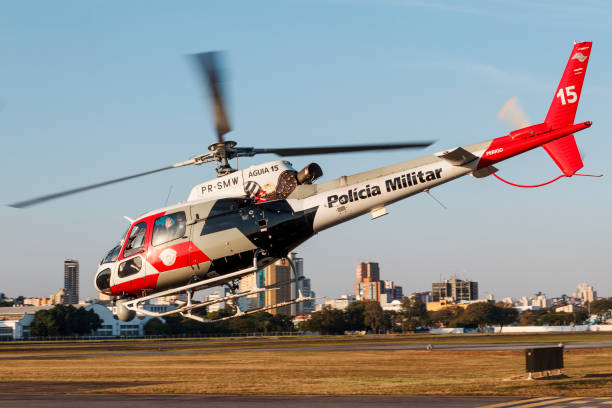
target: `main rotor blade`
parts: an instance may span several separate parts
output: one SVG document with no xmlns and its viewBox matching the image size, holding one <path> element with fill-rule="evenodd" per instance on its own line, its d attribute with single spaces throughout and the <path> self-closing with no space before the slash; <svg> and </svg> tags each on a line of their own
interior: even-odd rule
<svg viewBox="0 0 612 408">
<path fill-rule="evenodd" d="M 218 63 L 221 52 L 206 52 L 204 53 L 194 54 L 193 56 L 203 77 L 204 82 L 210 93 L 213 105 L 213 112 L 216 130 L 218 138 L 218 142 L 224 142 L 223 135 L 231 130 L 225 107 L 223 89 L 222 84 L 223 80 L 222 73 Z"/>
<path fill-rule="evenodd" d="M 513 97 L 508 100 L 500 110 L 497 116 L 498 120 L 503 121 L 514 129 L 520 129 L 526 127 L 530 125 L 528 118 L 519 102 L 517 97 Z"/>
<path fill-rule="evenodd" d="M 128 176 L 102 182 L 94 184 L 47 195 L 19 202 L 8 204 L 9 207 L 18 208 L 25 208 L 34 205 L 66 196 L 94 189 L 106 186 L 112 184 L 155 173 L 171 169 L 196 163 L 194 159 L 190 159 L 190 160 L 161 168 Z"/>
<path fill-rule="evenodd" d="M 312 147 L 278 148 L 255 149 L 255 152 L 259 154 L 272 153 L 282 156 L 316 155 L 321 154 L 345 153 L 354 152 L 373 151 L 418 148 L 424 148 L 429 146 L 436 141 L 422 141 L 420 142 L 390 144 L 351 145 Z"/>
</svg>

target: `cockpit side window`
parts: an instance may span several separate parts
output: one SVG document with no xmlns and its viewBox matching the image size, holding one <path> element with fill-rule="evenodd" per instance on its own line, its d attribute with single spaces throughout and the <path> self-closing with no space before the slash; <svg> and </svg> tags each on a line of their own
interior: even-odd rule
<svg viewBox="0 0 612 408">
<path fill-rule="evenodd" d="M 141 222 L 135 225 L 134 225 L 128 238 L 125 248 L 123 252 L 123 257 L 127 257 L 137 253 L 141 252 L 144 245 L 146 233 L 146 222 Z"/>
<path fill-rule="evenodd" d="M 155 246 L 160 245 L 165 243 L 185 236 L 186 228 L 186 221 L 185 212 L 181 211 L 174 213 L 165 215 L 156 219 L 154 223 L 152 239 L 152 245 Z"/>
</svg>

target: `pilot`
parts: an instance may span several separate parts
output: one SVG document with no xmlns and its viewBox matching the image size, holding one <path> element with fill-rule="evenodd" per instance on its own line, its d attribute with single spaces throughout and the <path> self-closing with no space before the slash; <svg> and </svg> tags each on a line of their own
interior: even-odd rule
<svg viewBox="0 0 612 408">
<path fill-rule="evenodd" d="M 180 212 L 176 214 L 176 234 L 175 238 L 183 237 L 185 235 L 186 227 L 186 221 L 184 212 Z"/>
</svg>

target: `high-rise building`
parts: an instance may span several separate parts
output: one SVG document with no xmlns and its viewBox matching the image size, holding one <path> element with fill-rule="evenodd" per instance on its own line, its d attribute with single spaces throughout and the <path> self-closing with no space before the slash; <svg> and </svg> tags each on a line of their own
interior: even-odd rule
<svg viewBox="0 0 612 408">
<path fill-rule="evenodd" d="M 403 296 L 403 289 L 401 286 L 395 285 L 393 281 L 389 280 L 384 280 L 386 281 L 382 281 L 381 288 L 381 293 L 389 294 L 390 300 L 388 301 L 397 300 L 401 300 Z"/>
<path fill-rule="evenodd" d="M 409 296 L 412 297 L 419 298 L 423 303 L 427 304 L 427 303 L 432 301 L 432 299 L 431 292 L 414 292 Z"/>
<path fill-rule="evenodd" d="M 295 276 L 288 260 L 282 259 L 271 265 L 254 273 L 243 276 L 240 280 L 240 292 L 247 292 L 256 288 L 269 288 L 264 291 L 239 298 L 238 303 L 241 310 L 246 311 L 271 306 L 298 298 L 300 294 L 304 297 L 315 297 L 311 287 L 311 280 L 304 277 L 304 260 L 292 252 L 291 259 L 295 267 Z M 314 299 L 266 310 L 273 314 L 283 314 L 295 316 L 313 312 L 315 308 Z"/>
<path fill-rule="evenodd" d="M 465 281 L 453 278 L 442 282 L 432 283 L 432 296 L 433 302 L 438 302 L 447 298 L 450 298 L 456 302 L 478 300 L 478 282 L 470 281 Z"/>
<path fill-rule="evenodd" d="M 578 285 L 578 286 L 574 296 L 583 300 L 583 302 L 592 302 L 597 299 L 597 293 L 592 286 L 585 283 L 582 283 Z"/>
<path fill-rule="evenodd" d="M 374 262 L 358 262 L 356 268 L 356 273 L 357 281 L 354 285 L 355 298 L 358 300 L 374 300 L 378 302 L 380 301 L 381 288 L 379 264 Z"/>
<path fill-rule="evenodd" d="M 74 259 L 67 259 L 64 263 L 64 287 L 66 290 L 66 295 L 67 304 L 77 304 L 79 301 L 79 262 Z"/>
<path fill-rule="evenodd" d="M 292 289 L 290 281 L 292 278 L 291 267 L 289 263 L 286 259 L 282 259 L 266 267 L 265 272 L 265 281 L 267 286 L 276 285 L 274 290 L 266 290 L 265 295 L 265 305 L 269 306 L 292 300 Z M 291 305 L 286 305 L 268 310 L 269 313 L 274 314 L 291 315 Z"/>
<path fill-rule="evenodd" d="M 228 287 L 223 287 L 221 291 L 215 291 L 210 294 L 203 299 L 206 301 L 215 301 L 229 295 L 230 291 Z M 226 306 L 226 302 L 217 302 L 207 306 L 207 312 L 213 312 L 223 310 Z"/>
<path fill-rule="evenodd" d="M 379 264 L 374 262 L 358 262 L 356 269 L 357 281 L 363 281 L 367 279 L 371 282 L 375 282 L 380 280 L 380 275 Z"/>
<path fill-rule="evenodd" d="M 266 285 L 265 278 L 265 269 L 261 269 L 253 273 L 243 276 L 240 281 L 240 291 L 245 292 L 253 290 L 256 288 L 262 288 Z M 238 304 L 242 311 L 244 311 L 261 308 L 265 305 L 265 296 L 264 291 L 242 297 L 238 299 Z"/>
<path fill-rule="evenodd" d="M 301 282 L 301 289 L 303 297 L 310 297 L 315 298 L 315 292 L 311 288 L 311 280 L 305 277 Z M 315 311 L 315 299 L 301 302 L 302 306 L 302 313 L 307 314 L 311 313 Z"/>
<path fill-rule="evenodd" d="M 295 281 L 291 285 L 291 300 L 299 297 L 300 292 L 303 292 L 303 281 L 304 277 L 303 268 L 303 258 L 297 257 L 297 253 L 291 253 L 291 258 L 295 267 L 295 275 L 292 274 L 291 279 Z M 294 316 L 300 315 L 304 313 L 303 308 L 303 302 L 291 304 L 291 315 Z"/>
<path fill-rule="evenodd" d="M 379 264 L 374 262 L 358 262 L 356 269 L 356 273 L 357 281 L 354 285 L 354 293 L 356 300 L 372 300 L 385 303 L 388 298 L 389 302 L 396 300 L 401 300 L 403 293 L 402 287 L 395 285 L 393 281 L 388 280 L 384 281 L 380 281 L 380 271 Z"/>
</svg>

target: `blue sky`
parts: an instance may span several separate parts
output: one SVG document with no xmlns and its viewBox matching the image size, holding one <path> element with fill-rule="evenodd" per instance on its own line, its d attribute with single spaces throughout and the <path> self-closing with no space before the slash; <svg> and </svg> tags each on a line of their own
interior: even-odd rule
<svg viewBox="0 0 612 408">
<path fill-rule="evenodd" d="M 335 296 L 352 291 L 356 261 L 379 261 L 382 276 L 404 286 L 405 292 L 431 289 L 431 282 L 454 275 L 479 280 L 482 294 L 492 293 L 498 298 L 542 292 L 552 295 L 572 292 L 580 281 L 593 284 L 602 295 L 612 296 L 610 236 L 610 127 L 612 8 L 607 2 L 519 1 L 464 2 L 388 0 L 290 0 L 286 1 L 131 1 L 4 2 L 0 4 L 0 117 L 2 202 L 7 203 L 159 167 L 205 152 L 214 137 L 208 102 L 185 54 L 210 50 L 227 50 L 229 107 L 234 131 L 227 136 L 245 146 L 276 147 L 437 139 L 428 150 L 297 158 L 291 161 L 299 168 L 314 160 L 324 168 L 324 180 L 507 134 L 508 128 L 496 120 L 496 112 L 511 96 L 517 96 L 533 123 L 543 120 L 574 41 L 592 40 L 594 45 L 576 121 L 592 120 L 594 126 L 576 136 L 585 158 L 585 172 L 607 174 L 603 179 L 568 178 L 541 189 L 514 189 L 494 179 L 462 178 L 432 192 L 449 208 L 445 211 L 427 196 L 417 196 L 388 207 L 389 215 L 371 222 L 368 215 L 322 233 L 298 249 L 317 295 Z M 185 200 L 192 185 L 215 177 L 212 166 L 184 168 L 89 192 L 24 210 L 0 207 L 2 225 L 0 291 L 10 295 L 46 296 L 63 286 L 63 259 L 73 256 L 81 261 L 81 297 L 96 295 L 91 282 L 99 260 L 128 225 L 122 215 L 133 216 L 162 206 L 172 185 L 170 203 Z M 531 185 L 555 177 L 560 172 L 544 152 L 537 150 L 499 165 L 502 177 Z M 273 155 L 241 160 L 241 167 L 273 159 Z"/>
</svg>

